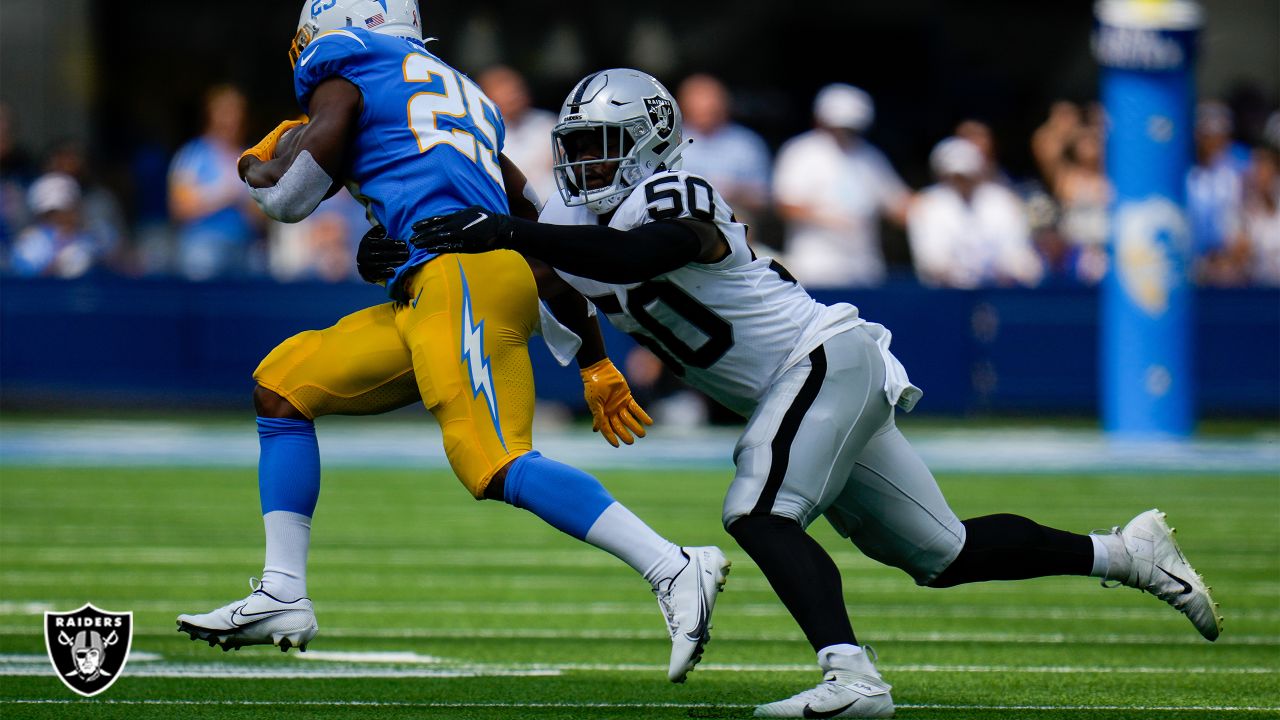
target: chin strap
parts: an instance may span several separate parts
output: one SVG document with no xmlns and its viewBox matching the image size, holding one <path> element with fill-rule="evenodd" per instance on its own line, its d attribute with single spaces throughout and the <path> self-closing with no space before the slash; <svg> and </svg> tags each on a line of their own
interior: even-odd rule
<svg viewBox="0 0 1280 720">
<path fill-rule="evenodd" d="M 680 157 L 693 142 L 693 138 L 687 138 L 671 151 L 671 152 L 659 165 L 655 172 L 661 172 L 669 170 L 673 171 L 679 169 L 678 163 L 680 162 Z"/>
</svg>

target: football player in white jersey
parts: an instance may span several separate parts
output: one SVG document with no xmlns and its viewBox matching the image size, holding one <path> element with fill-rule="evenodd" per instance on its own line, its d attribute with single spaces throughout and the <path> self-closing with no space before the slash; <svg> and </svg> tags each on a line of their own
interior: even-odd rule
<svg viewBox="0 0 1280 720">
<path fill-rule="evenodd" d="M 818 304 L 775 260 L 754 255 L 731 209 L 705 179 L 679 170 L 682 137 L 679 107 L 657 79 L 635 70 L 613 68 L 580 80 L 566 100 L 553 134 L 559 190 L 534 223 L 474 208 L 418 222 L 412 243 L 436 252 L 481 252 L 505 247 L 548 262 L 616 326 L 650 348 L 689 383 L 748 419 L 734 454 L 736 472 L 722 508 L 725 528 L 757 563 L 816 651 L 823 682 L 788 699 L 758 706 L 757 717 L 890 717 L 894 709 L 889 687 L 856 640 L 844 605 L 839 569 L 804 529 L 821 515 L 868 556 L 909 573 L 922 586 L 947 587 L 970 582 L 1061 575 L 1091 575 L 1150 592 L 1185 613 L 1207 640 L 1219 636 L 1221 621 L 1207 587 L 1183 557 L 1161 512 L 1151 509 L 1111 532 L 1082 535 L 1049 528 L 1017 515 L 992 515 L 960 521 L 948 506 L 934 478 L 895 425 L 895 407 L 909 412 L 921 395 L 889 350 L 890 332 L 861 318 L 854 306 Z"/>
</svg>

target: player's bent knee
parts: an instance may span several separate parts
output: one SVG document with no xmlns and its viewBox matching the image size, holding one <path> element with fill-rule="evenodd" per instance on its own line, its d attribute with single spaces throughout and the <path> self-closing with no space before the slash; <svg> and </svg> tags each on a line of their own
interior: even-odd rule
<svg viewBox="0 0 1280 720">
<path fill-rule="evenodd" d="M 506 474 L 511 464 L 527 451 L 514 450 L 504 455 L 494 452 L 484 452 L 477 450 L 473 433 L 466 429 L 466 423 L 445 423 L 442 429 L 445 453 L 454 474 L 465 488 L 478 500 L 491 499 L 504 500 Z"/>
<path fill-rule="evenodd" d="M 271 418 L 280 418 L 304 420 L 310 419 L 281 395 L 260 385 L 256 385 L 253 394 L 253 400 L 256 413 L 258 417 Z"/>
<path fill-rule="evenodd" d="M 801 519 L 785 511 L 779 512 L 779 508 L 774 508 L 774 511 L 768 514 L 754 514 L 741 509 L 731 510 L 727 507 L 722 515 L 722 526 L 730 535 L 734 535 L 733 527 L 738 526 L 740 531 L 745 528 L 766 524 L 781 523 L 793 523 L 804 528 L 808 526 Z M 744 525 L 742 521 L 748 521 Z M 772 521 L 765 519 L 772 518 Z"/>
<path fill-rule="evenodd" d="M 518 458 L 513 458 L 496 471 L 484 487 L 482 499 L 505 501 L 505 482 L 508 471 Z"/>
<path fill-rule="evenodd" d="M 931 552 L 918 556 L 910 568 L 902 568 L 910 574 L 918 586 L 936 588 L 951 587 L 954 583 L 945 582 L 946 571 L 959 555 L 963 548 L 963 540 L 943 546 L 934 547 Z"/>
<path fill-rule="evenodd" d="M 803 533 L 803 529 L 798 521 L 793 518 L 771 514 L 767 515 L 739 515 L 725 522 L 725 530 L 741 545 L 746 542 L 775 535 L 780 532 L 789 533 L 799 528 Z"/>
<path fill-rule="evenodd" d="M 927 540 L 919 539 L 909 542 L 886 542 L 883 537 L 856 533 L 850 539 L 868 557 L 887 566 L 897 568 L 909 575 L 918 586 L 939 587 L 935 582 L 955 560 L 962 550 L 965 538 L 948 532 L 938 534 Z"/>
</svg>

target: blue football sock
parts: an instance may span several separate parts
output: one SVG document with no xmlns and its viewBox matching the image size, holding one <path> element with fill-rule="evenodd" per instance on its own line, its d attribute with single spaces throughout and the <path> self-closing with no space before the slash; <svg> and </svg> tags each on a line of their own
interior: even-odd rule
<svg viewBox="0 0 1280 720">
<path fill-rule="evenodd" d="M 521 456 L 512 463 L 506 475 L 504 485 L 504 500 L 513 506 L 529 510 L 552 526 L 580 540 L 584 539 L 594 523 L 615 501 L 605 488 L 592 476 L 580 470 L 544 457 L 535 450 Z"/>
<path fill-rule="evenodd" d="M 259 487 L 266 538 L 266 556 L 261 580 L 263 590 L 283 601 L 290 601 L 306 595 L 306 568 L 312 517 L 318 500 L 320 477 L 318 445 L 313 423 L 305 420 L 266 418 L 257 418 L 260 440 Z"/>
<path fill-rule="evenodd" d="M 570 535 L 611 553 L 632 567 L 656 587 L 663 578 L 674 577 L 689 561 L 679 547 L 659 535 L 612 497 L 594 477 L 582 471 L 530 452 L 517 459 L 507 472 L 504 487 L 504 499 L 513 506 L 529 510 L 549 524 Z"/>
<path fill-rule="evenodd" d="M 313 422 L 305 420 L 258 417 L 257 422 L 260 440 L 259 481 L 261 508 L 263 515 L 273 511 L 283 510 L 309 517 L 313 515 L 317 503 L 320 484 L 320 466 L 318 445 Z"/>
</svg>

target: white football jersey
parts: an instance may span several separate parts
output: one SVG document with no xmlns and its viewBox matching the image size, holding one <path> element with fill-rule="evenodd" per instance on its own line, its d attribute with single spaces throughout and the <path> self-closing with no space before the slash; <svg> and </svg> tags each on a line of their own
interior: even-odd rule
<svg viewBox="0 0 1280 720">
<path fill-rule="evenodd" d="M 685 172 L 658 173 L 633 190 L 613 215 L 609 227 L 625 231 L 659 219 L 688 218 L 713 221 L 727 240 L 731 251 L 722 260 L 709 264 L 692 263 L 644 282 L 621 285 L 605 283 L 564 273 L 558 273 L 597 307 L 616 328 L 633 336 L 688 382 L 735 412 L 748 417 L 775 379 L 832 336 L 865 323 L 854 306 L 844 303 L 828 306 L 815 301 L 780 264 L 769 257 L 756 257 L 746 243 L 746 227 L 737 222 L 730 207 L 705 179 Z M 567 225 L 595 225 L 599 219 L 584 207 L 567 207 L 558 194 L 553 196 L 541 213 L 540 222 Z M 885 386 L 892 403 L 899 404 L 906 388 L 914 390 L 910 404 L 919 393 L 907 383 L 902 367 L 894 359 L 889 365 L 894 387 Z M 888 362 L 888 331 L 868 323 L 875 330 Z"/>
</svg>

